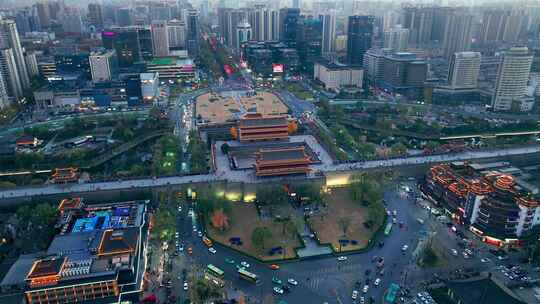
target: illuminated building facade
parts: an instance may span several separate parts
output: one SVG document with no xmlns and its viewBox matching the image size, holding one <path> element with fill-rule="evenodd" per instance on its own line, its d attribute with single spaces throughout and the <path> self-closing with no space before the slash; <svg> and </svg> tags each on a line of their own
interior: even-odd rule
<svg viewBox="0 0 540 304">
<path fill-rule="evenodd" d="M 256 161 L 255 166 L 257 177 L 286 175 L 295 174 L 307 174 L 310 170 L 308 165 L 312 162 L 303 147 L 297 147 L 293 148 L 260 149 L 256 154 Z"/>
<path fill-rule="evenodd" d="M 4 294 L 23 292 L 25 302 L 29 304 L 78 303 L 138 303 L 141 294 L 146 263 L 144 252 L 148 227 L 146 223 L 146 201 L 136 201 L 90 205 L 85 204 L 78 198 L 61 200 L 58 209 L 60 213 L 56 227 L 59 231 L 45 252 L 21 256 L 10 269 L 0 284 L 0 291 Z"/>
<path fill-rule="evenodd" d="M 511 175 L 482 164 L 471 164 L 460 162 L 455 162 L 450 164 L 444 164 L 433 166 L 426 176 L 425 183 L 421 184 L 421 189 L 426 196 L 442 206 L 455 222 L 468 226 L 471 231 L 480 237 L 484 241 L 498 246 L 513 245 L 519 245 L 521 236 L 525 235 L 534 226 L 540 223 L 540 209 L 529 185 Z"/>
<path fill-rule="evenodd" d="M 55 168 L 51 176 L 51 181 L 56 184 L 68 183 L 73 182 L 77 182 L 80 176 L 80 173 L 79 173 L 77 168 L 70 167 L 70 168 Z"/>
<path fill-rule="evenodd" d="M 265 116 L 259 113 L 248 113 L 241 117 L 238 122 L 238 137 L 241 142 L 268 140 L 272 140 L 287 139 L 289 135 L 287 115 L 269 115 Z"/>
</svg>

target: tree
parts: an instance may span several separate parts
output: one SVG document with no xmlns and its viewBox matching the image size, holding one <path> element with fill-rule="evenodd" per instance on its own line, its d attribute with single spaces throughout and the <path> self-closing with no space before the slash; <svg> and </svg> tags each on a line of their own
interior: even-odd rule
<svg viewBox="0 0 540 304">
<path fill-rule="evenodd" d="M 165 241 L 171 241 L 173 237 L 174 233 L 175 222 L 175 218 L 170 210 L 162 204 L 157 210 L 155 216 L 155 220 L 153 230 L 156 233 L 160 240 Z"/>
<path fill-rule="evenodd" d="M 385 217 L 386 213 L 385 209 L 381 201 L 377 201 L 372 203 L 368 206 L 368 215 L 369 219 L 368 221 L 371 225 L 369 226 L 373 229 L 375 225 L 379 226 L 380 224 L 381 226 Z"/>
<path fill-rule="evenodd" d="M 221 150 L 223 154 L 228 154 L 230 146 L 226 143 L 225 143 L 221 145 Z"/>
<path fill-rule="evenodd" d="M 344 235 L 346 235 L 349 227 L 351 223 L 351 218 L 347 216 L 343 216 L 338 219 L 338 224 L 342 230 Z"/>
<path fill-rule="evenodd" d="M 272 238 L 272 232 L 266 227 L 256 227 L 252 232 L 251 239 L 252 243 L 259 251 L 263 251 L 265 248 L 268 241 L 268 240 Z"/>
<path fill-rule="evenodd" d="M 224 212 L 223 209 L 218 209 L 213 212 L 211 217 L 210 220 L 211 222 L 213 227 L 220 230 L 221 231 L 228 229 L 229 225 L 229 220 L 227 216 Z"/>
<path fill-rule="evenodd" d="M 273 185 L 269 186 L 263 186 L 258 188 L 256 192 L 256 197 L 258 202 L 264 205 L 274 204 L 277 205 L 282 205 L 288 203 L 288 196 L 282 186 L 278 185 Z"/>
<path fill-rule="evenodd" d="M 390 150 L 391 155 L 403 155 L 407 153 L 407 148 L 403 143 L 399 142 L 391 146 Z"/>
</svg>

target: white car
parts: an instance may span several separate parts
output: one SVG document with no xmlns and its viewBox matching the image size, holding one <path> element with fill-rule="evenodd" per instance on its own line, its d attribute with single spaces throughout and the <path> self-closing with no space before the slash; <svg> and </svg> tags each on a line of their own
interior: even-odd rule
<svg viewBox="0 0 540 304">
<path fill-rule="evenodd" d="M 183 288 L 186 292 L 188 289 L 188 283 L 186 282 L 184 282 L 183 287 Z"/>
<path fill-rule="evenodd" d="M 198 236 L 201 237 L 203 236 L 202 231 L 198 231 Z"/>
<path fill-rule="evenodd" d="M 354 300 L 356 300 L 358 296 L 358 292 L 357 290 L 353 290 L 352 293 L 351 299 L 352 298 Z"/>
<path fill-rule="evenodd" d="M 216 249 L 212 248 L 214 247 L 209 247 L 211 248 L 208 248 L 208 251 L 213 254 L 215 254 L 217 252 Z"/>
<path fill-rule="evenodd" d="M 179 232 L 175 232 L 175 238 L 179 238 Z"/>
<path fill-rule="evenodd" d="M 378 278 L 374 281 L 374 285 L 377 286 L 380 284 L 381 280 L 382 279 Z"/>
<path fill-rule="evenodd" d="M 455 249 L 451 249 L 452 255 L 454 256 L 458 256 L 458 251 Z"/>
<path fill-rule="evenodd" d="M 278 287 L 274 287 L 273 290 L 276 294 L 283 294 L 284 292 L 282 288 Z"/>
<path fill-rule="evenodd" d="M 403 245 L 401 250 L 404 252 L 407 251 L 408 247 L 408 245 Z"/>
<path fill-rule="evenodd" d="M 481 261 L 482 263 L 486 263 L 492 261 L 488 258 L 482 258 Z"/>
<path fill-rule="evenodd" d="M 345 256 L 341 256 L 336 259 L 339 261 L 346 261 L 347 259 L 347 257 Z"/>
<path fill-rule="evenodd" d="M 367 293 L 369 289 L 369 285 L 364 285 L 363 289 L 363 293 Z"/>
<path fill-rule="evenodd" d="M 287 281 L 288 283 L 294 286 L 298 285 L 298 282 L 292 278 L 289 278 Z"/>
<path fill-rule="evenodd" d="M 359 303 L 361 304 L 365 304 L 365 299 L 362 295 L 362 297 L 360 297 L 360 302 Z"/>
<path fill-rule="evenodd" d="M 178 208 L 178 212 L 181 212 L 182 211 L 182 207 L 180 205 Z"/>
<path fill-rule="evenodd" d="M 249 268 L 250 266 L 250 264 L 244 261 L 243 260 L 240 264 L 241 266 L 245 268 Z"/>
</svg>

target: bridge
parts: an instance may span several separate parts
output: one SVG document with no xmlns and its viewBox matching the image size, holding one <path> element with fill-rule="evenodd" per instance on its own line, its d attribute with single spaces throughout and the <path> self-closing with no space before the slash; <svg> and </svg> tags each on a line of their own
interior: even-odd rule
<svg viewBox="0 0 540 304">
<path fill-rule="evenodd" d="M 156 188 L 186 184 L 225 181 L 234 182 L 257 183 L 267 183 L 274 178 L 256 178 L 252 171 L 234 171 L 234 174 L 226 174 L 230 172 L 225 172 L 196 175 L 161 177 L 136 179 L 76 184 L 67 184 L 57 185 L 53 184 L 29 187 L 20 187 L 0 191 L 0 200 L 10 200 L 36 196 L 64 195 L 104 191 Z M 533 146 L 485 151 L 469 151 L 451 154 L 404 157 L 384 160 L 378 160 L 340 164 L 323 164 L 311 166 L 315 170 L 323 173 L 355 171 L 390 168 L 414 165 L 424 165 L 434 163 L 485 159 L 490 158 L 533 155 L 540 152 L 540 146 Z M 317 178 L 316 174 L 312 174 L 307 178 Z"/>
</svg>

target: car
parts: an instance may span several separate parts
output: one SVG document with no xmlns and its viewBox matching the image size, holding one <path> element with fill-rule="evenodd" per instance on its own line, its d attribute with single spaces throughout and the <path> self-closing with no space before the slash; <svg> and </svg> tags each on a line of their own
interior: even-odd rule
<svg viewBox="0 0 540 304">
<path fill-rule="evenodd" d="M 198 237 L 202 237 L 203 235 L 201 231 L 198 231 L 197 235 L 198 233 Z"/>
<path fill-rule="evenodd" d="M 177 238 L 178 240 L 179 236 L 179 232 L 175 232 L 175 238 Z"/>
<path fill-rule="evenodd" d="M 403 245 L 401 249 L 403 252 L 407 251 L 408 247 L 408 245 L 404 244 L 406 245 Z"/>
<path fill-rule="evenodd" d="M 272 277 L 272 282 L 279 285 L 282 285 L 282 280 L 277 277 Z"/>
<path fill-rule="evenodd" d="M 215 254 L 217 252 L 216 249 L 212 248 L 214 247 L 209 247 L 208 250 L 210 253 Z"/>
<path fill-rule="evenodd" d="M 240 264 L 241 266 L 245 268 L 249 268 L 250 266 L 250 264 L 244 261 L 243 260 Z"/>
<path fill-rule="evenodd" d="M 193 226 L 193 232 L 197 232 L 197 230 L 196 226 Z"/>
<path fill-rule="evenodd" d="M 353 290 L 352 293 L 351 298 L 354 300 L 356 300 L 358 296 L 358 292 L 357 290 Z"/>
<path fill-rule="evenodd" d="M 470 256 L 465 252 L 462 252 L 462 254 L 464 259 L 469 259 Z"/>
<path fill-rule="evenodd" d="M 364 285 L 363 290 L 362 289 L 363 293 L 367 293 L 369 289 L 369 285 Z"/>
<path fill-rule="evenodd" d="M 180 252 L 183 252 L 184 250 L 184 246 L 182 245 L 181 244 L 178 248 L 179 253 Z"/>
<path fill-rule="evenodd" d="M 339 261 L 346 261 L 347 259 L 347 257 L 345 256 L 340 256 L 336 259 Z"/>
<path fill-rule="evenodd" d="M 281 267 L 280 266 L 276 264 L 272 264 L 271 266 L 270 264 L 270 268 L 273 270 L 277 270 Z"/>
<path fill-rule="evenodd" d="M 225 258 L 225 263 L 230 264 L 235 264 L 235 261 L 234 260 L 229 258 Z"/>
<path fill-rule="evenodd" d="M 365 299 L 362 295 L 359 300 L 359 303 L 361 304 L 365 304 Z"/>
<path fill-rule="evenodd" d="M 290 290 L 290 286 L 286 285 L 282 285 L 281 287 L 284 291 L 284 292 L 288 293 L 292 290 Z"/>
<path fill-rule="evenodd" d="M 289 284 L 294 286 L 298 285 L 298 282 L 292 278 L 289 278 L 287 281 Z"/>
<path fill-rule="evenodd" d="M 491 261 L 489 258 L 482 258 L 481 261 L 483 263 L 487 263 Z"/>
<path fill-rule="evenodd" d="M 374 285 L 377 286 L 380 284 L 381 280 L 382 279 L 378 278 L 374 281 Z"/>
<path fill-rule="evenodd" d="M 451 249 L 451 252 L 453 256 L 458 256 L 458 251 L 455 249 Z"/>
<path fill-rule="evenodd" d="M 188 284 L 189 283 L 185 282 L 183 284 L 183 288 L 186 292 L 188 289 Z"/>
<path fill-rule="evenodd" d="M 282 295 L 284 292 L 284 290 L 282 288 L 278 287 L 273 287 L 273 291 L 277 294 L 278 294 Z"/>
</svg>

